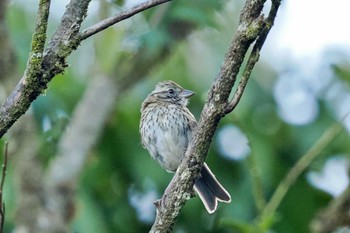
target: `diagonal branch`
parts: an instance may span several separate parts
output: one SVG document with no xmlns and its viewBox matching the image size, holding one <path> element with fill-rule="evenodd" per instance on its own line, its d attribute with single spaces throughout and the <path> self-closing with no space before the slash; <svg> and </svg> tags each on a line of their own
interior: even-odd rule
<svg viewBox="0 0 350 233">
<path fill-rule="evenodd" d="M 171 1 L 172 0 L 152 0 L 140 4 L 128 10 L 124 11 L 121 12 L 94 25 L 86 29 L 80 33 L 80 37 L 82 41 L 93 35 L 121 21 L 129 18 L 143 11 L 158 5 Z"/>
<path fill-rule="evenodd" d="M 63 17 L 60 25 L 53 37 L 49 43 L 47 48 L 44 52 L 44 46 L 46 38 L 46 30 L 48 18 L 49 6 L 50 0 L 41 0 L 39 4 L 39 11 L 35 30 L 33 35 L 31 53 L 23 77 L 3 104 L 0 109 L 0 137 L 2 137 L 18 118 L 26 112 L 31 104 L 47 87 L 48 82 L 57 74 L 63 72 L 66 66 L 65 61 L 66 57 L 77 47 L 72 45 L 76 40 L 71 39 L 76 35 L 78 31 L 73 29 L 79 29 L 80 25 L 86 14 L 88 4 L 92 0 L 71 0 Z"/>
<path fill-rule="evenodd" d="M 21 80 L 20 81 L 1 107 L 0 112 L 0 138 L 9 128 L 29 107 L 31 102 L 27 100 L 33 99 L 33 96 L 36 96 L 40 94 L 41 90 L 38 90 L 32 87 L 33 84 L 40 82 L 40 75 L 39 77 L 41 63 L 43 55 L 44 47 L 46 39 L 46 32 L 49 14 L 50 0 L 41 0 L 39 4 L 38 14 L 36 22 L 35 31 L 32 38 L 31 51 L 29 58 L 27 62 L 27 67 Z"/>
<path fill-rule="evenodd" d="M 256 46 L 256 52 L 259 52 L 269 31 L 273 23 L 280 5 L 281 0 L 273 0 L 269 16 L 265 19 L 261 14 L 265 0 L 255 0 L 257 1 L 247 0 L 240 16 L 240 20 L 236 34 L 229 48 L 222 66 L 218 75 L 214 81 L 210 90 L 199 121 L 197 131 L 194 135 L 186 153 L 186 157 L 182 162 L 169 185 L 162 198 L 158 203 L 156 219 L 152 227 L 151 232 L 170 232 L 174 225 L 175 221 L 187 199 L 191 196 L 193 184 L 199 173 L 207 154 L 215 131 L 220 120 L 228 111 L 228 99 L 237 77 L 240 68 L 243 62 L 245 56 L 251 44 L 257 40 L 256 44 L 262 44 Z M 259 56 L 256 56 L 250 66 L 246 70 L 252 69 Z M 248 75 L 251 70 L 246 72 Z"/>
<path fill-rule="evenodd" d="M 28 109 L 33 101 L 46 89 L 49 82 L 58 74 L 63 73 L 67 66 L 66 59 L 80 45 L 81 41 L 103 30 L 112 25 L 154 6 L 155 6 L 171 0 L 150 0 L 135 7 L 128 11 L 123 12 L 86 30 L 81 34 L 79 33 L 81 25 L 87 14 L 88 7 L 91 0 L 71 0 L 67 6 L 66 10 L 56 31 L 42 54 L 46 38 L 46 30 L 48 11 L 50 0 L 41 0 L 39 6 L 39 16 L 37 19 L 37 24 L 32 41 L 31 55 L 28 62 L 23 77 L 0 108 L 0 139 L 21 115 L 22 116 Z"/>
</svg>

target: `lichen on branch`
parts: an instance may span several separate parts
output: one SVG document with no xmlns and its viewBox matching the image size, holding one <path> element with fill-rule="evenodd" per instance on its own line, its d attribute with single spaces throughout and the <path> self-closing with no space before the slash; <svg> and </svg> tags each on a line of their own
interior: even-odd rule
<svg viewBox="0 0 350 233">
<path fill-rule="evenodd" d="M 83 31 L 83 34 L 80 34 L 81 25 L 87 15 L 87 11 L 91 0 L 71 0 L 67 6 L 56 31 L 45 48 L 46 36 L 50 4 L 50 0 L 40 0 L 38 9 L 38 15 L 36 21 L 36 26 L 32 37 L 31 48 L 26 68 L 22 77 L 0 108 L 0 139 L 14 123 L 19 118 L 27 111 L 31 104 L 39 95 L 45 91 L 50 81 L 58 74 L 62 73 L 67 67 L 66 58 L 75 50 L 76 50 L 82 41 L 114 24 L 119 22 L 145 10 L 171 0 L 152 0 L 142 3 L 127 11 L 122 12 L 110 18 L 111 20 L 104 21 L 92 27 L 94 33 L 88 30 Z"/>
</svg>

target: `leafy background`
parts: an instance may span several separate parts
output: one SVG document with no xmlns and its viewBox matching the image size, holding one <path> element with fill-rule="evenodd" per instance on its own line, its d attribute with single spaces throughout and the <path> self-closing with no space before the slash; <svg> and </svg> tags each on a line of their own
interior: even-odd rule
<svg viewBox="0 0 350 233">
<path fill-rule="evenodd" d="M 100 74 L 110 75 L 120 86 L 120 92 L 112 113 L 106 122 L 103 129 L 80 174 L 76 191 L 75 216 L 71 225 L 72 232 L 147 232 L 154 218 L 155 210 L 153 203 L 163 192 L 172 176 L 161 169 L 141 146 L 138 130 L 140 104 L 157 82 L 170 79 L 176 81 L 186 88 L 197 92 L 188 106 L 198 119 L 206 97 L 206 93 L 217 73 L 236 26 L 243 1 L 177 0 L 172 3 L 149 10 L 103 32 L 84 42 L 69 59 L 69 68 L 51 82 L 47 91 L 34 102 L 29 112 L 34 116 L 39 147 L 38 160 L 46 167 L 55 156 L 60 138 L 66 130 L 75 109 L 92 78 Z M 339 49 L 328 49 L 315 63 L 309 75 L 300 68 L 311 67 L 307 65 L 290 64 L 286 58 L 276 64 L 263 48 L 262 57 L 254 71 L 242 100 L 236 109 L 221 122 L 206 161 L 218 178 L 231 194 L 233 201 L 229 204 L 220 204 L 217 213 L 208 216 L 198 197 L 187 201 L 173 232 L 248 232 L 250 224 L 254 223 L 260 211 L 254 195 L 260 190 L 265 199 L 269 199 L 279 183 L 298 160 L 334 122 L 339 121 L 348 110 L 349 82 L 350 73 L 348 56 Z M 320 175 L 329 161 L 338 161 L 330 173 L 347 169 L 350 148 L 348 134 L 345 129 L 290 189 L 274 217 L 270 232 L 309 232 L 309 225 L 320 209 L 326 207 L 330 200 L 341 192 L 331 184 L 345 179 L 340 190 L 347 187 L 347 175 L 330 181 L 327 175 Z M 15 77 L 10 83 L 2 81 L 0 93 L 3 99 L 23 71 L 26 63 L 36 10 L 36 1 L 28 5 L 21 1 L 13 1 L 9 6 L 7 16 L 8 28 L 16 60 Z M 16 194 L 18 190 L 14 181 L 17 166 L 10 156 L 5 188 L 6 217 L 5 232 L 12 232 L 16 226 L 17 206 Z M 128 1 L 101 1 L 93 1 L 86 27 L 133 4 Z M 48 34 L 52 35 L 64 8 L 62 3 L 53 2 Z M 258 174 L 261 182 L 257 189 L 253 174 Z M 316 109 L 311 113 L 303 118 L 305 109 Z M 312 181 L 311 176 L 317 176 L 319 182 Z M 283 115 L 285 109 L 292 109 L 287 115 Z M 11 145 L 12 137 L 6 136 Z M 278 90 L 286 96 L 278 95 Z M 327 188 L 320 188 L 320 183 Z"/>
</svg>

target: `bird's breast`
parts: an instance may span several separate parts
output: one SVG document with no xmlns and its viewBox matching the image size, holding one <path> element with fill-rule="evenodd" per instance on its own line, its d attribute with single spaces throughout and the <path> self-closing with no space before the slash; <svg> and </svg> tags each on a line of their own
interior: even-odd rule
<svg viewBox="0 0 350 233">
<path fill-rule="evenodd" d="M 191 135 L 191 131 L 188 120 L 181 109 L 175 106 L 155 106 L 155 107 L 147 109 L 142 116 L 142 121 L 141 132 L 143 144 L 149 151 L 152 157 L 159 162 L 162 167 L 169 171 L 175 171 L 181 162 L 188 145 Z"/>
</svg>

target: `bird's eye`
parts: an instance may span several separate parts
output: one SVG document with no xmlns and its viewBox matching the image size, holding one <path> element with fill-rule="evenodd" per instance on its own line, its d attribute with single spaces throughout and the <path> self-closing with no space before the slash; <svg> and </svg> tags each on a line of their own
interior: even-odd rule
<svg viewBox="0 0 350 233">
<path fill-rule="evenodd" d="M 170 88 L 169 90 L 168 88 L 168 93 L 170 94 L 174 94 L 174 89 Z"/>
</svg>

